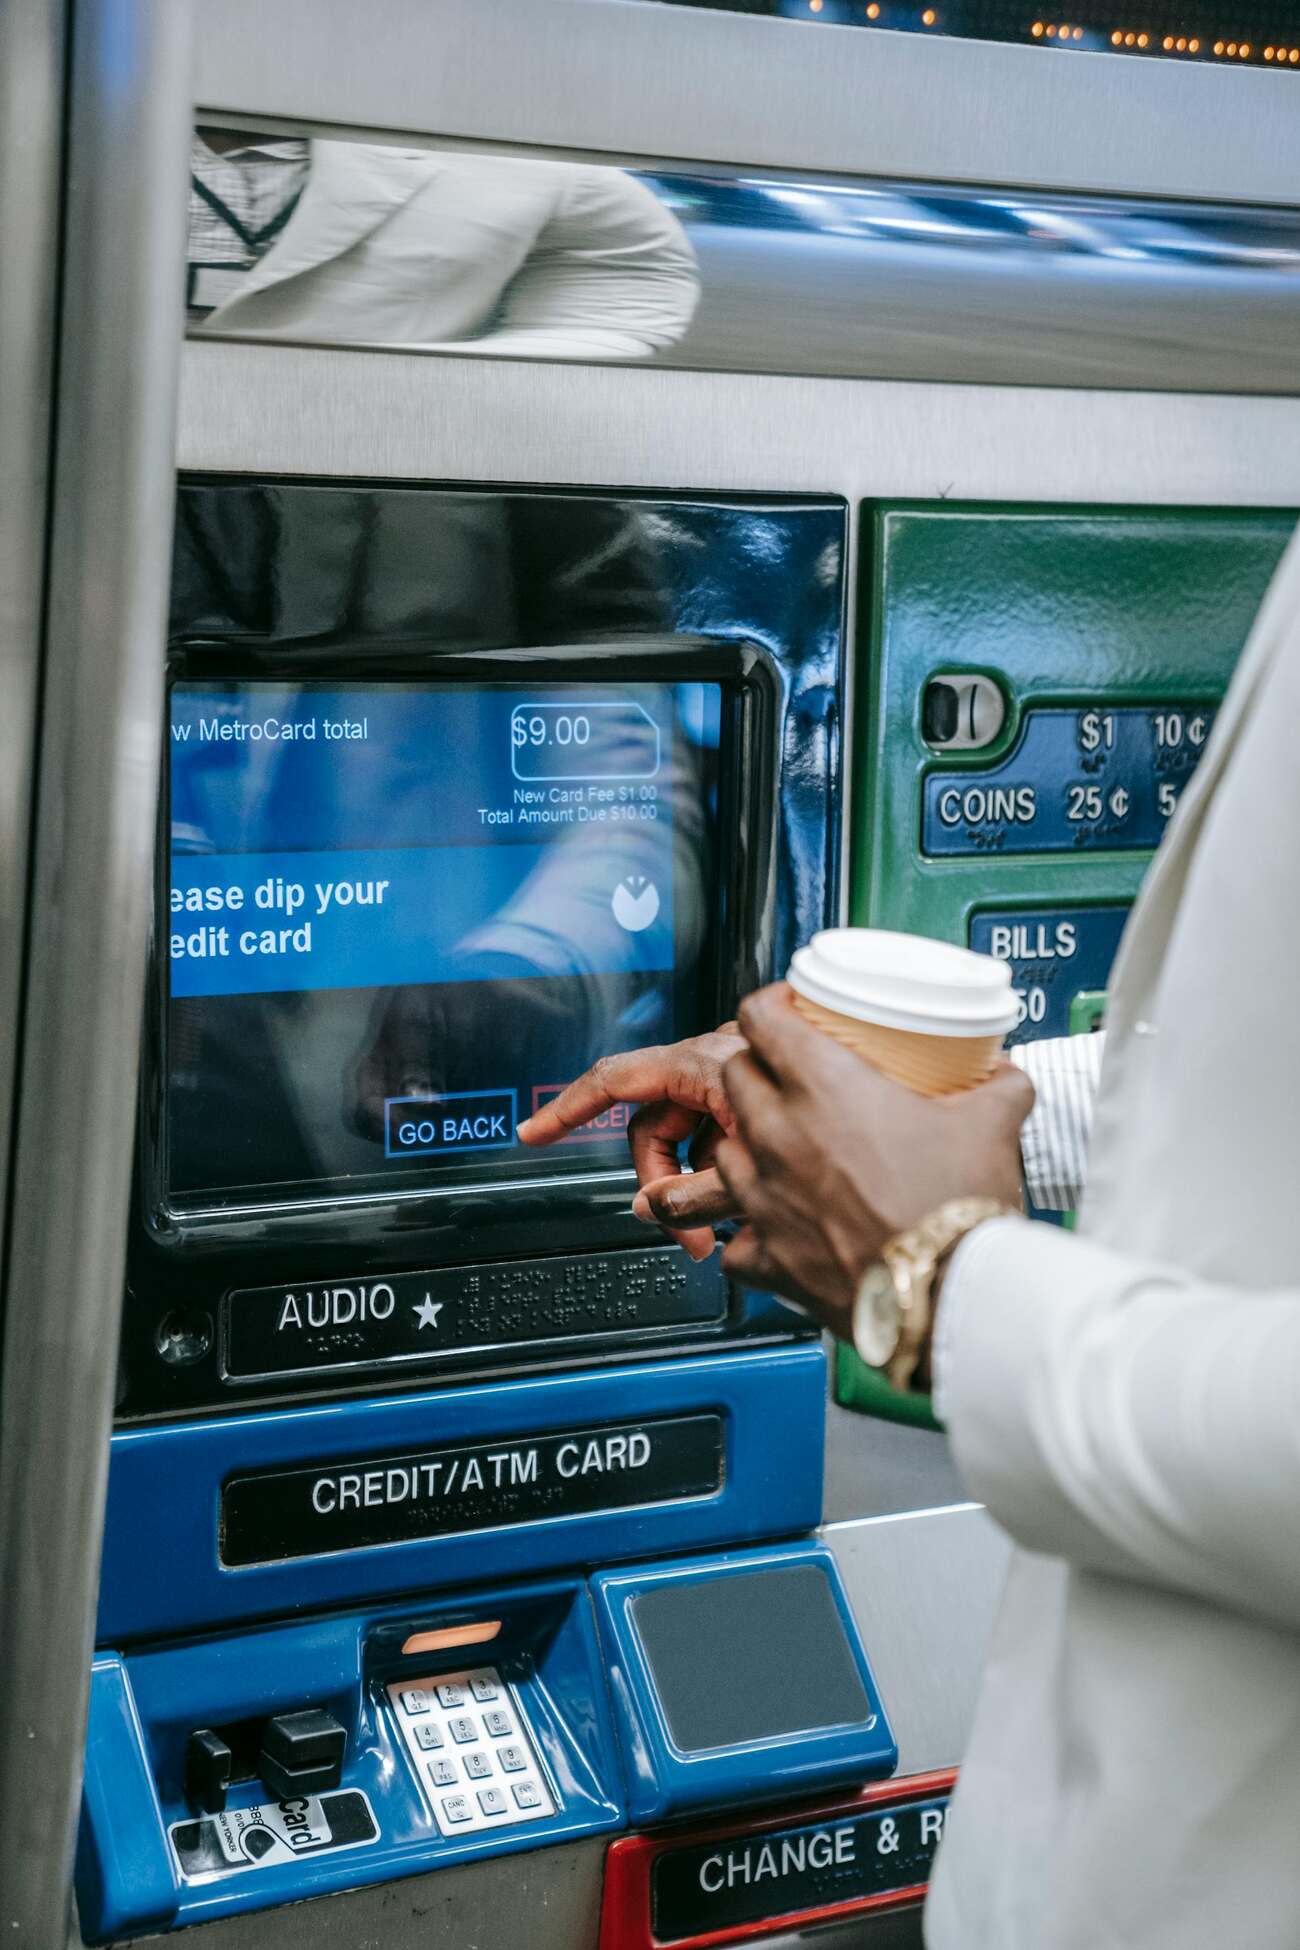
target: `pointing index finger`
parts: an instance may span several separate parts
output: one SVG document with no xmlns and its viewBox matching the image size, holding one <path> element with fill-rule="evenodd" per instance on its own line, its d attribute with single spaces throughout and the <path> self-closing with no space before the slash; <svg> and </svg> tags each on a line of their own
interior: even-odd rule
<svg viewBox="0 0 1300 1950">
<path fill-rule="evenodd" d="M 663 1050 L 653 1048 L 603 1058 L 517 1127 L 518 1139 L 531 1146 L 546 1146 L 582 1127 L 596 1116 L 616 1104 L 638 1102 L 661 1094 Z"/>
<path fill-rule="evenodd" d="M 616 1103 L 649 1104 L 665 1100 L 690 1111 L 711 1116 L 725 1129 L 730 1117 L 721 1081 L 721 1063 L 741 1043 L 731 1024 L 708 1036 L 606 1056 L 518 1127 L 518 1136 L 523 1143 L 539 1147 L 557 1141 Z"/>
</svg>

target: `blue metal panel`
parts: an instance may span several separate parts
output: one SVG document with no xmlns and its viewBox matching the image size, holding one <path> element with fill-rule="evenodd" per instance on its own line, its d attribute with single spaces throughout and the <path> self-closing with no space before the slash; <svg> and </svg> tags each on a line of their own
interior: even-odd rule
<svg viewBox="0 0 1300 1950">
<path fill-rule="evenodd" d="M 96 1664 L 78 1890 L 82 1928 L 92 1941 L 147 1924 L 194 1922 L 624 1826 L 618 1758 L 591 1605 L 583 1582 L 565 1580 L 453 1599 L 256 1628 L 220 1638 L 143 1651 Z M 185 1743 L 195 1724 L 220 1724 L 299 1707 L 308 1701 L 332 1713 L 349 1733 L 342 1788 L 366 1795 L 379 1832 L 373 1841 L 234 1870 L 204 1881 L 183 1883 L 172 1867 L 167 1831 L 172 1823 L 194 1819 L 183 1786 Z M 553 1789 L 557 1811 L 541 1821 L 450 1838 L 439 1835 L 383 1699 L 384 1682 L 425 1669 L 486 1662 L 484 1654 L 514 1686 Z M 475 1653 L 447 1651 L 417 1667 L 400 1652 L 408 1633 L 487 1617 L 502 1621 L 499 1638 Z M 265 1803 L 267 1789 L 255 1780 L 231 1789 L 231 1809 Z"/>
<path fill-rule="evenodd" d="M 1212 705 L 1193 699 L 1185 704 L 1082 710 L 1035 707 L 1023 713 L 1018 741 L 1001 763 L 991 767 L 979 761 L 930 772 L 925 779 L 922 848 L 932 858 L 971 854 L 1149 850 L 1156 847 L 1207 742 L 1216 714 Z"/>
<path fill-rule="evenodd" d="M 818 1545 L 800 1544 L 761 1551 L 729 1552 L 721 1556 L 597 1575 L 592 1581 L 625 1765 L 628 1814 L 633 1826 L 664 1820 L 687 1810 L 810 1794 L 835 1784 L 856 1783 L 890 1774 L 897 1765 L 897 1748 L 831 1553 Z M 852 1656 L 874 1712 L 861 1724 L 799 1730 L 741 1746 L 687 1753 L 674 1744 L 652 1670 L 634 1620 L 635 1601 L 647 1592 L 675 1584 L 744 1574 L 791 1565 L 817 1565 L 828 1581 Z"/>
<path fill-rule="evenodd" d="M 113 1437 L 101 1589 L 99 1641 L 113 1645 L 150 1635 L 212 1630 L 239 1620 L 509 1575 L 516 1576 L 797 1534 L 820 1519 L 825 1365 L 820 1344 L 808 1344 L 546 1377 L 422 1395 L 351 1402 L 128 1431 Z M 702 1411 L 721 1414 L 726 1438 L 722 1488 L 714 1495 L 592 1514 L 544 1516 L 509 1525 L 230 1569 L 219 1561 L 221 1485 L 234 1472 L 374 1457 L 462 1439 L 495 1439 Z"/>
<path fill-rule="evenodd" d="M 1049 905 L 975 913 L 969 924 L 969 947 L 1009 962 L 1022 1017 L 1007 1039 L 1009 1044 L 1070 1034 L 1070 1006 L 1076 994 L 1105 990 L 1129 911 L 1126 904 L 1109 903 L 1095 906 Z"/>
<path fill-rule="evenodd" d="M 112 1655 L 95 1659 L 91 1676 L 82 1821 L 77 1848 L 77 1891 L 83 1930 L 99 1936 L 168 1922 L 176 1912 L 180 1886 L 166 1844 L 161 1807 L 146 1755 L 146 1745 L 128 1673 L 121 1659 Z"/>
</svg>

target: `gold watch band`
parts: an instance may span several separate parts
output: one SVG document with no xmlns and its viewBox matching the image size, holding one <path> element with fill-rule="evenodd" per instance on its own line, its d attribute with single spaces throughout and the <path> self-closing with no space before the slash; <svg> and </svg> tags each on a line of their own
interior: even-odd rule
<svg viewBox="0 0 1300 1950">
<path fill-rule="evenodd" d="M 899 1305 L 900 1327 L 898 1342 L 885 1371 L 890 1384 L 902 1393 L 911 1391 L 932 1323 L 934 1278 L 939 1262 L 975 1227 L 992 1218 L 1015 1213 L 1017 1209 L 991 1197 L 961 1197 L 946 1201 L 916 1226 L 893 1237 L 882 1249 L 881 1257 L 890 1272 Z"/>
</svg>

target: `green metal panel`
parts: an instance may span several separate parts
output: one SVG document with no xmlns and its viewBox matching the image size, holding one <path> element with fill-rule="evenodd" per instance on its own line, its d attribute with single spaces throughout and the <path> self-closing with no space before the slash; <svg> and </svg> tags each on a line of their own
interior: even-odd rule
<svg viewBox="0 0 1300 1950">
<path fill-rule="evenodd" d="M 1070 1003 L 1069 1034 L 1088 1034 L 1100 1029 L 1104 1024 L 1107 996 L 1105 991 L 1087 990 L 1076 993 Z"/>
<path fill-rule="evenodd" d="M 865 507 L 853 761 L 849 920 L 966 942 L 980 914 L 1045 918 L 1054 910 L 1110 909 L 1113 930 L 1136 892 L 1152 852 L 1106 843 L 1105 827 L 1075 828 L 1056 850 L 1025 851 L 1025 830 L 1013 826 L 977 838 L 989 848 L 927 858 L 922 841 L 927 776 L 974 782 L 992 772 L 1014 781 L 1030 712 L 1172 707 L 1210 710 L 1220 699 L 1296 517 L 1282 511 L 1057 507 L 916 503 Z M 991 676 L 1003 691 L 1008 714 L 997 740 L 982 751 L 934 752 L 922 739 L 922 701 L 927 680 L 939 672 Z M 914 1421 L 928 1418 L 923 1406 L 896 1398 L 848 1349 L 839 1350 L 836 1391 L 841 1402 Z M 1056 987 L 1061 1034 L 1069 1022 L 1068 968 L 1042 965 Z M 1049 795 L 1059 820 L 1074 775 L 1072 765 L 1051 775 Z M 1103 988 L 1107 972 L 1080 959 L 1078 991 Z"/>
</svg>

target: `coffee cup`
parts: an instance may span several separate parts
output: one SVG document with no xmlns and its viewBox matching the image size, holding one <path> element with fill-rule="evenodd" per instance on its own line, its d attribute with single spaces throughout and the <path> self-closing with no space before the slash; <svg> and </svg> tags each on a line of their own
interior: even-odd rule
<svg viewBox="0 0 1300 1950">
<path fill-rule="evenodd" d="M 943 941 L 879 929 L 843 928 L 823 931 L 794 955 L 787 977 L 796 1009 L 805 1019 L 895 1081 L 924 1096 L 939 1097 L 967 1090 L 986 1080 L 996 1067 L 1006 1033 L 1015 1025 L 1019 1013 L 1008 964 Z"/>
</svg>

